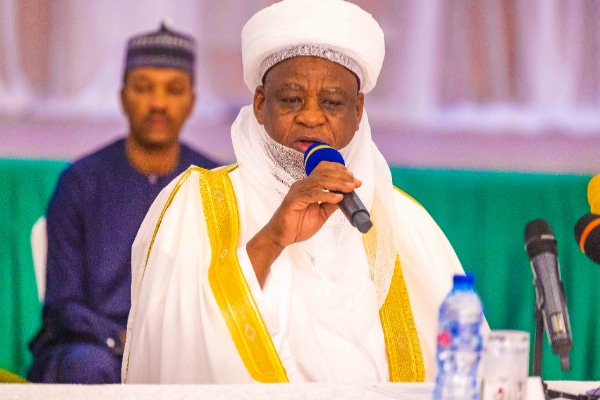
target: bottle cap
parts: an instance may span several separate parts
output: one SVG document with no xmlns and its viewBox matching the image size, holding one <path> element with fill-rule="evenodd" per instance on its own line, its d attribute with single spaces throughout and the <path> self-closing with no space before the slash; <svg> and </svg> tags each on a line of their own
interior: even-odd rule
<svg viewBox="0 0 600 400">
<path fill-rule="evenodd" d="M 454 275 L 453 280 L 453 285 L 456 286 L 474 286 L 474 283 L 475 279 L 474 274 L 468 272 L 464 275 Z"/>
</svg>

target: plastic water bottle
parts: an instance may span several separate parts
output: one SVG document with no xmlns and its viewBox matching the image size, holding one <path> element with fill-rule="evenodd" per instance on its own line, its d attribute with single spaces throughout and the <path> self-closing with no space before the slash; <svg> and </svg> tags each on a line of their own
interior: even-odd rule
<svg viewBox="0 0 600 400">
<path fill-rule="evenodd" d="M 471 273 L 466 275 L 455 275 L 453 279 L 453 287 L 442 303 L 439 310 L 437 345 L 437 362 L 438 368 L 434 392 L 434 400 L 477 400 L 479 397 L 477 385 L 477 370 L 480 360 L 482 345 L 481 325 L 483 320 L 483 307 L 479 296 L 474 287 L 474 277 Z"/>
</svg>

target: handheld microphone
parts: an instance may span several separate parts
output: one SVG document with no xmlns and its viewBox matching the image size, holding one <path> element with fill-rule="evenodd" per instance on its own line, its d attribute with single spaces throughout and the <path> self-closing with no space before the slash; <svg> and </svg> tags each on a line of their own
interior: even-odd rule
<svg viewBox="0 0 600 400">
<path fill-rule="evenodd" d="M 552 351 L 560 357 L 561 369 L 566 371 L 570 369 L 569 353 L 572 348 L 571 330 L 563 284 L 561 280 L 557 255 L 557 244 L 552 230 L 546 221 L 539 219 L 528 223 L 525 230 L 525 248 L 528 254 L 534 276 L 537 303 L 538 309 L 543 308 L 543 318 Z"/>
<path fill-rule="evenodd" d="M 585 254 L 594 262 L 600 264 L 600 228 L 597 227 L 600 225 L 600 174 L 593 177 L 589 182 L 587 195 L 590 206 L 591 213 L 583 216 L 577 221 L 574 230 L 575 238 L 580 249 Z"/>
<path fill-rule="evenodd" d="M 361 233 L 365 233 L 373 226 L 369 213 L 364 205 L 354 191 L 349 193 L 342 193 L 344 197 L 338 205 L 350 223 L 358 229 Z M 343 157 L 337 150 L 325 143 L 321 142 L 315 142 L 304 152 L 304 161 L 306 173 L 308 176 L 321 161 L 336 162 L 345 165 Z"/>
<path fill-rule="evenodd" d="M 586 254 L 591 260 L 600 265 L 600 215 L 596 214 L 586 214 L 579 219 L 575 225 L 574 232 L 576 240 L 582 252 Z"/>
</svg>

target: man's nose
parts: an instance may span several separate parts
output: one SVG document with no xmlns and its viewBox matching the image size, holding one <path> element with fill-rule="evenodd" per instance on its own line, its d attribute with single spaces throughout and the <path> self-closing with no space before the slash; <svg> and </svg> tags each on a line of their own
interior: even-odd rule
<svg viewBox="0 0 600 400">
<path fill-rule="evenodd" d="M 305 102 L 297 117 L 297 121 L 302 124 L 311 127 L 318 126 L 326 122 L 326 119 L 322 109 L 317 99 L 309 99 L 305 101 Z"/>
<path fill-rule="evenodd" d="M 164 90 L 156 89 L 152 94 L 151 100 L 151 104 L 152 108 L 157 109 L 163 110 L 167 108 L 168 104 L 168 97 L 165 91 Z"/>
</svg>

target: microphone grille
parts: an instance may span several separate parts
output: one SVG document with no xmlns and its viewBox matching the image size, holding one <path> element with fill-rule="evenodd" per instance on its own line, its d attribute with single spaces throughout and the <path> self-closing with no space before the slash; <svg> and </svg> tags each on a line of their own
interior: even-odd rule
<svg viewBox="0 0 600 400">
<path fill-rule="evenodd" d="M 315 142 L 308 148 L 306 150 L 304 154 L 304 161 L 306 174 L 309 175 L 314 169 L 321 161 L 336 162 L 345 165 L 345 163 L 341 153 L 326 143 L 322 142 Z"/>
<path fill-rule="evenodd" d="M 557 255 L 557 246 L 553 231 L 550 226 L 545 220 L 538 219 L 529 222 L 526 226 L 525 231 L 525 248 L 528 253 L 530 258 L 532 258 L 543 252 L 550 252 Z"/>
</svg>

